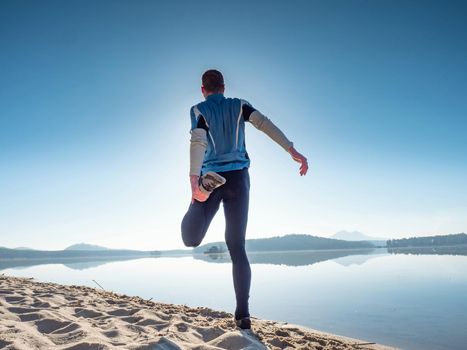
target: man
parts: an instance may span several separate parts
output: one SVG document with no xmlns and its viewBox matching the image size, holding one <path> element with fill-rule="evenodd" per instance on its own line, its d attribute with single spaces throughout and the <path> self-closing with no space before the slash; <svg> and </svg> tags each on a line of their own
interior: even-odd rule
<svg viewBox="0 0 467 350">
<path fill-rule="evenodd" d="M 209 70 L 203 73 L 201 91 L 206 100 L 191 107 L 190 171 L 189 175 L 192 193 L 191 204 L 182 221 L 181 229 L 183 242 L 186 246 L 195 247 L 201 243 L 222 200 L 226 225 L 225 238 L 232 262 L 233 281 L 236 298 L 235 324 L 242 329 L 250 329 L 251 325 L 248 301 L 251 281 L 251 271 L 245 248 L 245 236 L 247 224 L 249 199 L 250 180 L 248 171 L 250 160 L 245 147 L 245 123 L 248 122 L 265 133 L 289 153 L 295 161 L 300 163 L 300 175 L 306 175 L 308 168 L 307 159 L 295 150 L 291 141 L 267 118 L 246 101 L 241 99 L 224 97 L 224 78 L 218 70 Z"/>
</svg>

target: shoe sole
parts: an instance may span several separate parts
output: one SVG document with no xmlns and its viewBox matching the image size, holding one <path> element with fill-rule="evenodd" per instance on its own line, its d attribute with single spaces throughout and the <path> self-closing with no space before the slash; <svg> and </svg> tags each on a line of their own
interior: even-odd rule
<svg viewBox="0 0 467 350">
<path fill-rule="evenodd" d="M 214 172 L 207 172 L 202 178 L 201 184 L 199 187 L 201 191 L 205 194 L 209 195 L 210 194 L 217 188 L 225 184 L 226 180 L 225 178 L 218 174 Z M 212 190 L 210 191 L 205 188 L 202 183 L 204 179 L 206 179 L 207 178 L 214 182 L 214 186 Z"/>
</svg>

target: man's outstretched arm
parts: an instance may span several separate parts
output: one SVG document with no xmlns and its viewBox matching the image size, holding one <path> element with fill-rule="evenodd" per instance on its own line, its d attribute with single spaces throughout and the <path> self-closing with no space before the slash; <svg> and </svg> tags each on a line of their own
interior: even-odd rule
<svg viewBox="0 0 467 350">
<path fill-rule="evenodd" d="M 308 167 L 307 159 L 294 148 L 293 144 L 277 126 L 268 118 L 258 111 L 252 107 L 248 105 L 244 105 L 243 109 L 244 119 L 252 124 L 259 130 L 263 132 L 267 135 L 284 149 L 291 155 L 293 159 L 301 164 L 299 173 L 303 176 L 307 173 Z"/>
</svg>

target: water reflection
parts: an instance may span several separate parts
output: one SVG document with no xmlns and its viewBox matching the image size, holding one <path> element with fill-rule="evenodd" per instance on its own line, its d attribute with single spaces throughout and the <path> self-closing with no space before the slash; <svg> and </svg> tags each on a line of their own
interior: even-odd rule
<svg viewBox="0 0 467 350">
<path fill-rule="evenodd" d="M 425 255 L 458 255 L 467 256 L 467 246 L 463 245 L 457 246 L 450 246 L 428 247 L 417 247 L 395 248 L 388 248 L 388 252 L 391 254 L 402 254 Z"/>
<path fill-rule="evenodd" d="M 257 252 L 249 252 L 248 257 L 250 264 L 270 264 L 275 265 L 298 266 L 312 265 L 319 262 L 355 255 L 369 255 L 374 253 L 375 249 L 354 249 L 350 250 L 342 250 L 298 251 Z M 228 253 L 223 253 L 221 254 L 194 254 L 193 257 L 200 260 L 217 263 L 227 263 L 232 262 Z"/>
<path fill-rule="evenodd" d="M 83 270 L 100 266 L 112 262 L 121 261 L 125 261 L 141 259 L 146 257 L 106 257 L 101 259 L 94 257 L 82 257 L 80 258 L 56 258 L 34 259 L 0 259 L 0 270 L 11 268 L 17 268 L 15 269 L 25 268 L 38 265 L 61 264 L 71 269 L 76 270 Z"/>
<path fill-rule="evenodd" d="M 452 246 L 450 247 L 428 247 L 406 248 L 384 248 L 337 250 L 293 251 L 259 252 L 248 252 L 248 257 L 251 264 L 263 264 L 293 266 L 306 266 L 329 260 L 333 260 L 337 263 L 343 266 L 360 265 L 371 259 L 380 255 L 388 254 L 432 255 L 458 255 L 467 256 L 467 246 Z M 83 270 L 93 268 L 113 262 L 134 260 L 143 258 L 147 258 L 147 256 L 136 257 L 132 256 L 111 257 L 107 256 L 99 257 L 94 256 L 90 257 L 72 257 L 21 259 L 0 259 L 0 270 L 11 268 L 25 268 L 38 265 L 61 264 L 73 270 Z M 154 255 L 150 258 L 157 259 L 163 257 L 182 257 L 191 256 L 195 259 L 211 263 L 230 263 L 231 261 L 228 251 L 223 253 L 205 254 L 168 254 Z"/>
</svg>

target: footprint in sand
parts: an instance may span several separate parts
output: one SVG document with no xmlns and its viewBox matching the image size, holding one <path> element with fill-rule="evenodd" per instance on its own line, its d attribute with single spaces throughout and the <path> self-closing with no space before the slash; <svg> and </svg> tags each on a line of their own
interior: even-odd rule
<svg viewBox="0 0 467 350">
<path fill-rule="evenodd" d="M 137 325 L 131 324 L 127 324 L 125 327 L 129 330 L 136 333 L 140 334 L 144 333 L 147 333 L 147 330 L 143 327 Z"/>
<path fill-rule="evenodd" d="M 290 336 L 289 332 L 279 329 L 274 333 L 278 336 L 285 337 L 286 337 Z"/>
<path fill-rule="evenodd" d="M 288 331 L 289 331 L 295 334 L 295 335 L 302 336 L 304 335 L 304 332 L 298 328 L 292 327 L 287 327 Z"/>
<path fill-rule="evenodd" d="M 87 333 L 83 330 L 79 324 L 71 322 L 65 321 L 60 321 L 52 319 L 43 319 L 34 323 L 36 326 L 38 331 L 43 334 L 54 343 L 57 345 L 63 345 L 73 343 L 77 341 L 82 340 L 87 336 Z M 79 345 L 82 346 L 75 349 L 88 349 L 87 343 Z"/>
<path fill-rule="evenodd" d="M 132 347 L 131 349 L 134 350 L 153 350 L 157 349 L 164 350 L 182 350 L 182 348 L 175 343 L 169 339 L 165 337 L 160 337 L 159 341 L 145 345 Z"/>
<path fill-rule="evenodd" d="M 129 323 L 134 324 L 138 322 L 144 318 L 145 317 L 137 316 L 130 316 L 126 317 L 121 317 L 120 319 L 125 322 Z"/>
<path fill-rule="evenodd" d="M 139 309 L 127 309 L 121 308 L 119 309 L 118 309 L 108 312 L 109 315 L 116 316 L 130 316 L 139 311 Z"/>
<path fill-rule="evenodd" d="M 74 345 L 70 347 L 65 348 L 64 350 L 105 350 L 109 349 L 109 347 L 103 344 L 97 343 L 81 342 L 81 343 Z"/>
<path fill-rule="evenodd" d="M 78 317 L 89 318 L 94 318 L 98 317 L 103 316 L 103 313 L 95 311 L 91 309 L 77 308 L 75 308 L 75 311 L 74 316 Z"/>
<path fill-rule="evenodd" d="M 172 319 L 172 315 L 169 315 L 163 312 L 156 311 L 155 314 L 157 317 L 165 321 L 168 321 Z"/>
<path fill-rule="evenodd" d="M 178 332 L 187 332 L 189 330 L 189 326 L 185 323 L 183 322 L 180 322 L 173 324 L 173 328 L 174 326 Z"/>
<path fill-rule="evenodd" d="M 279 349 L 284 349 L 288 347 L 292 347 L 293 349 L 293 345 L 285 340 L 283 340 L 277 337 L 276 337 L 271 340 L 268 341 L 268 345 L 269 344 L 273 346 L 281 348 Z"/>
<path fill-rule="evenodd" d="M 43 309 L 47 308 L 51 308 L 51 304 L 47 302 L 39 301 L 34 302 L 31 306 L 32 306 L 36 308 L 43 308 Z"/>
<path fill-rule="evenodd" d="M 204 342 L 208 342 L 220 336 L 226 332 L 222 329 L 217 327 L 197 327 L 196 326 L 195 331 L 199 333 Z"/>
<path fill-rule="evenodd" d="M 22 322 L 26 322 L 38 320 L 44 318 L 44 316 L 39 312 L 30 312 L 32 313 L 27 313 L 19 314 L 18 316 Z"/>
<path fill-rule="evenodd" d="M 0 349 L 5 347 L 13 343 L 11 342 L 10 342 L 0 339 Z"/>
<path fill-rule="evenodd" d="M 159 331 L 162 329 L 167 328 L 170 324 L 170 323 L 149 318 L 146 318 L 136 323 L 136 325 L 141 326 L 149 326 L 152 328 L 154 328 Z"/>
<path fill-rule="evenodd" d="M 25 300 L 26 298 L 22 296 L 8 296 L 4 298 L 6 302 L 10 303 L 11 304 L 16 304 L 21 302 Z"/>
<path fill-rule="evenodd" d="M 109 338 L 115 338 L 120 336 L 121 332 L 117 329 L 113 329 L 111 330 L 110 330 L 102 332 L 103 335 Z"/>
<path fill-rule="evenodd" d="M 186 322 L 188 323 L 192 323 L 193 321 L 193 319 L 187 316 L 183 315 L 181 315 L 181 319 Z"/>
<path fill-rule="evenodd" d="M 60 321 L 52 319 L 41 319 L 43 320 L 36 321 L 35 324 L 37 328 L 40 333 L 49 334 L 53 333 L 58 334 L 66 333 L 71 332 L 82 327 L 76 323 L 71 322 L 67 321 Z"/>
<path fill-rule="evenodd" d="M 0 294 L 6 294 L 4 295 L 9 294 L 15 294 L 15 292 L 11 290 L 5 289 L 0 289 Z"/>
<path fill-rule="evenodd" d="M 41 309 L 37 309 L 29 307 L 10 307 L 6 309 L 12 313 L 19 314 L 24 314 L 28 313 L 41 311 Z"/>
<path fill-rule="evenodd" d="M 307 340 L 318 343 L 322 346 L 323 346 L 327 345 L 327 341 L 323 339 L 320 339 L 320 338 L 307 335 L 303 338 L 306 340 Z"/>
</svg>

